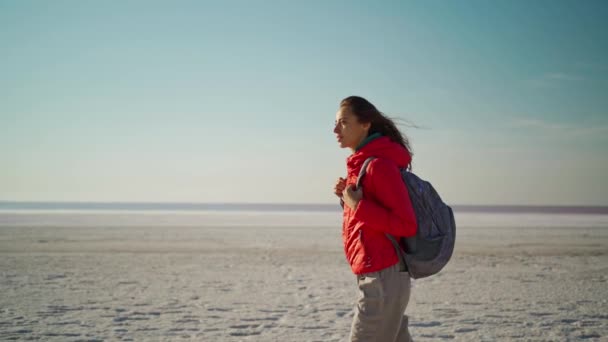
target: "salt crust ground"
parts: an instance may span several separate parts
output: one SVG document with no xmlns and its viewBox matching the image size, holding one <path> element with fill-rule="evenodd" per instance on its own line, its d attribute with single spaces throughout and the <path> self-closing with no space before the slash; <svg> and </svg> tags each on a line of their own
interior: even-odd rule
<svg viewBox="0 0 608 342">
<path fill-rule="evenodd" d="M 356 292 L 355 281 L 342 255 L 339 227 L 318 227 L 168 226 L 87 228 L 77 227 L 13 227 L 0 225 L 0 340 L 86 341 L 342 341 L 348 334 Z M 463 227 L 459 229 L 456 251 L 448 267 L 437 276 L 416 281 L 408 312 L 415 341 L 608 341 L 608 227 L 504 228 Z"/>
</svg>

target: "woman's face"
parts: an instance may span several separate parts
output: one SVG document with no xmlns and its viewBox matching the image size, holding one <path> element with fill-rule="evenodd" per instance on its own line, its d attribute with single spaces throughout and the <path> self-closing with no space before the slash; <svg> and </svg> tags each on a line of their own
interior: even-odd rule
<svg viewBox="0 0 608 342">
<path fill-rule="evenodd" d="M 349 148 L 354 151 L 359 144 L 367 137 L 371 123 L 360 123 L 349 107 L 341 107 L 336 114 L 335 126 L 333 131 L 336 135 L 337 140 L 341 148 Z"/>
</svg>

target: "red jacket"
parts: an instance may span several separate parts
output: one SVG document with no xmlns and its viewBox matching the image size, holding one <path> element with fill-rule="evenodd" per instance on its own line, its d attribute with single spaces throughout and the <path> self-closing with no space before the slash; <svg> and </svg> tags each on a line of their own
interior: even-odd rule
<svg viewBox="0 0 608 342">
<path fill-rule="evenodd" d="M 416 218 L 412 207 L 407 189 L 401 178 L 399 168 L 407 167 L 411 160 L 411 156 L 405 148 L 386 137 L 380 137 L 371 141 L 358 150 L 347 159 L 347 186 L 356 184 L 357 178 L 363 163 L 369 156 L 377 157 L 368 166 L 367 172 L 362 182 L 363 196 L 354 211 L 344 204 L 343 217 L 343 228 L 342 233 L 345 253 L 352 270 L 356 274 L 375 272 L 393 265 L 399 261 L 393 246 L 385 234 L 389 233 L 397 237 L 406 237 L 415 235 L 417 228 Z"/>
</svg>

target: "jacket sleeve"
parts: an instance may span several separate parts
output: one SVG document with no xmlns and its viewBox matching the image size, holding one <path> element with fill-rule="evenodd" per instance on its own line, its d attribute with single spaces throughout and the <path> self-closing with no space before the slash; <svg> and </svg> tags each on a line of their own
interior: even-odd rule
<svg viewBox="0 0 608 342">
<path fill-rule="evenodd" d="M 358 221 L 362 223 L 369 228 L 400 237 L 407 237 L 415 235 L 417 230 L 417 226 L 416 217 L 412 206 L 407 188 L 401 177 L 400 171 L 396 165 L 391 161 L 378 158 L 372 161 L 369 166 L 366 176 L 367 180 L 364 184 L 368 186 L 363 191 L 373 195 L 377 201 L 370 199 L 371 196 L 364 197 L 359 202 L 356 208 L 354 217 Z"/>
</svg>

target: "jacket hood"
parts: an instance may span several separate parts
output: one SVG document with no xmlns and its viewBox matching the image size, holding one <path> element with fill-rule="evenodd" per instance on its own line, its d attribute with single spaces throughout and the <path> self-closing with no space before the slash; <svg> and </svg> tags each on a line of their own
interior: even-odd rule
<svg viewBox="0 0 608 342">
<path fill-rule="evenodd" d="M 348 173 L 358 173 L 362 165 L 367 158 L 373 157 L 391 160 L 400 168 L 408 167 L 412 159 L 408 150 L 399 144 L 390 140 L 390 138 L 383 136 L 381 136 L 369 142 L 347 158 L 347 165 Z"/>
</svg>

